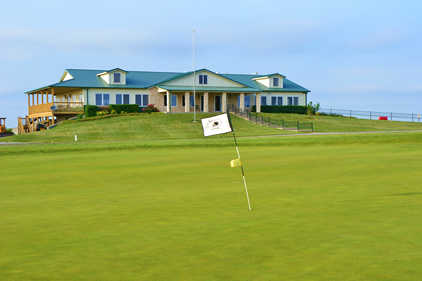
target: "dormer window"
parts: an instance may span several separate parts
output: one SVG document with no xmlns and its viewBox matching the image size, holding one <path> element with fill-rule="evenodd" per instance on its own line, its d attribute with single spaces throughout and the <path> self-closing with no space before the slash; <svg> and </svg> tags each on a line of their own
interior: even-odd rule
<svg viewBox="0 0 422 281">
<path fill-rule="evenodd" d="M 273 80 L 273 87 L 279 87 L 279 78 L 278 77 L 274 77 Z"/>
<path fill-rule="evenodd" d="M 208 84 L 207 77 L 208 79 L 208 75 L 199 75 L 199 84 Z"/>
<path fill-rule="evenodd" d="M 114 74 L 113 72 L 113 79 L 114 83 L 121 83 L 121 74 L 119 72 L 115 72 Z"/>
</svg>

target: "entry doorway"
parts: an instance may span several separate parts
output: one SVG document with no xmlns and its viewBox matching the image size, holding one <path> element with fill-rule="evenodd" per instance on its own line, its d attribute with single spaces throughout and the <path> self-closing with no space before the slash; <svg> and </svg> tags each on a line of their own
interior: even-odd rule
<svg viewBox="0 0 422 281">
<path fill-rule="evenodd" d="M 204 97 L 202 94 L 200 97 L 200 109 L 202 113 L 204 110 Z"/>
<path fill-rule="evenodd" d="M 215 98 L 214 108 L 215 112 L 221 112 L 221 102 L 222 98 L 221 95 L 216 95 Z"/>
</svg>

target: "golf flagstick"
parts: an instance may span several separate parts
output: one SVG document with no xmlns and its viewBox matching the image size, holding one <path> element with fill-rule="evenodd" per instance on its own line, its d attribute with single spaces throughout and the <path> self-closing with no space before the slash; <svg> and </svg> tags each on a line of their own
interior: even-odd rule
<svg viewBox="0 0 422 281">
<path fill-rule="evenodd" d="M 231 121 L 229 113 L 224 113 L 219 115 L 207 118 L 201 119 L 204 135 L 205 137 L 210 136 L 228 133 L 232 132 L 237 155 L 236 159 L 231 160 L 230 165 L 233 168 L 239 166 L 241 170 L 241 174 L 244 185 L 245 190 L 248 204 L 249 211 L 253 210 L 252 209 L 248 192 L 245 175 L 244 169 L 240 158 L 240 154 L 237 141 L 233 127 Z"/>
<path fill-rule="evenodd" d="M 243 164 L 242 164 L 240 159 L 241 159 L 239 150 L 235 134 L 234 130 L 231 132 L 233 133 L 233 137 L 237 154 L 237 156 L 239 160 L 240 164 L 241 174 L 245 190 L 247 200 L 249 211 L 252 211 L 251 204 L 250 205 L 250 200 L 248 192 L 246 180 L 244 171 Z"/>
</svg>

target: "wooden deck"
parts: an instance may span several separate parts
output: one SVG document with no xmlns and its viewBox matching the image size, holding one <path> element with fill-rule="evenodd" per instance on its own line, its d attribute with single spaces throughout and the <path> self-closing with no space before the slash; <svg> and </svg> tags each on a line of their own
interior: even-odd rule
<svg viewBox="0 0 422 281">
<path fill-rule="evenodd" d="M 84 105 L 82 101 L 66 101 L 60 101 L 56 100 L 56 88 L 45 88 L 43 89 L 27 93 L 28 97 L 28 115 L 23 118 L 18 118 L 18 129 L 19 133 L 29 133 L 37 130 L 41 128 L 45 128 L 54 124 L 58 121 L 83 113 L 84 109 Z"/>
</svg>

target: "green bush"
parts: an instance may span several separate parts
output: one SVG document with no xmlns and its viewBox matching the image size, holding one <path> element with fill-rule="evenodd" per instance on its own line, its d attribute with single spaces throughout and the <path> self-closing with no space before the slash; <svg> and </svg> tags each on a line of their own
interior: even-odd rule
<svg viewBox="0 0 422 281">
<path fill-rule="evenodd" d="M 107 111 L 97 111 L 97 116 L 102 116 L 107 115 L 110 113 Z"/>
<path fill-rule="evenodd" d="M 94 105 L 85 105 L 84 112 L 85 110 L 85 116 L 88 117 L 92 117 L 97 115 L 97 111 L 99 110 L 99 107 Z"/>
<path fill-rule="evenodd" d="M 142 110 L 142 112 L 146 113 L 159 112 L 159 110 L 152 104 L 148 104 L 147 107 L 143 107 Z"/>
<path fill-rule="evenodd" d="M 307 113 L 308 107 L 306 106 L 295 106 L 291 105 L 283 106 L 271 106 L 267 105 L 265 106 L 261 106 L 261 112 L 268 113 L 288 113 L 305 114 Z M 253 106 L 252 109 L 253 112 L 256 112 L 256 106 Z"/>
<path fill-rule="evenodd" d="M 310 115 L 314 115 L 318 112 L 320 108 L 320 104 L 318 103 L 314 105 L 311 101 L 307 106 L 307 114 Z"/>
<path fill-rule="evenodd" d="M 123 112 L 126 113 L 135 113 L 140 112 L 139 106 L 136 104 L 122 104 L 114 105 L 114 104 L 109 106 L 111 111 L 114 112 L 114 111 L 119 114 Z"/>
</svg>

